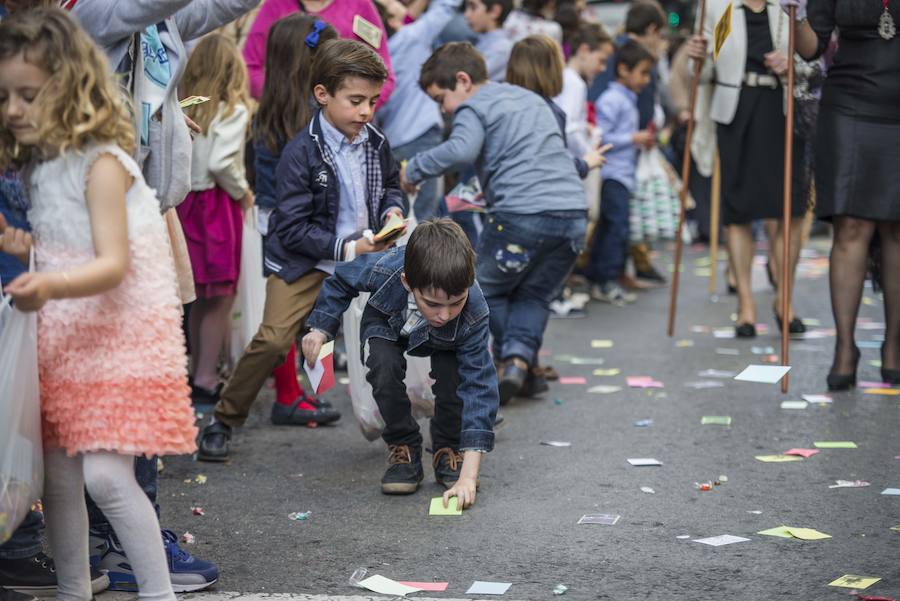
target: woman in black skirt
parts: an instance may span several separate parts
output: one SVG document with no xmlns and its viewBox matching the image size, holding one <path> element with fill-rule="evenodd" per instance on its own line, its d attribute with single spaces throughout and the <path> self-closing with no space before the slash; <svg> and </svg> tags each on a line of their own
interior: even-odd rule
<svg viewBox="0 0 900 601">
<path fill-rule="evenodd" d="M 715 84 L 710 113 L 716 123 L 722 180 L 722 222 L 726 229 L 730 266 L 737 282 L 738 302 L 737 337 L 752 337 L 756 335 L 756 309 L 751 287 L 751 278 L 754 249 L 752 223 L 757 220 L 773 220 L 777 222 L 776 239 L 782 239 L 784 170 L 785 93 L 780 76 L 787 72 L 788 58 L 782 49 L 787 47 L 788 20 L 775 3 L 764 0 L 745 0 L 733 4 L 733 32 L 724 42 L 714 66 L 709 59 L 705 66 L 706 79 Z M 725 0 L 708 0 L 704 37 L 693 36 L 687 53 L 693 58 L 705 58 L 710 46 L 703 40 L 712 38 L 713 28 L 730 3 Z M 791 214 L 798 217 L 806 213 L 809 184 L 804 177 L 794 177 Z M 801 244 L 802 219 L 792 221 L 789 272 L 793 280 Z M 794 174 L 803 174 L 803 140 L 795 135 Z M 773 247 L 775 263 L 772 267 L 777 285 L 782 272 L 783 249 L 779 243 Z M 791 331 L 803 331 L 803 323 L 791 313 Z M 773 306 L 778 325 L 782 324 L 777 307 Z"/>
<path fill-rule="evenodd" d="M 820 106 L 816 148 L 817 216 L 833 221 L 834 239 L 830 261 L 830 281 L 832 305 L 837 334 L 834 358 L 827 381 L 830 390 L 847 389 L 855 384 L 860 353 L 854 342 L 854 329 L 867 268 L 868 245 L 877 230 L 880 238 L 886 331 L 881 351 L 883 380 L 892 384 L 900 383 L 900 38 L 896 29 L 900 23 L 900 0 L 811 0 L 807 11 L 806 0 L 782 0 L 782 4 L 798 6 L 797 51 L 804 59 L 819 56 L 825 51 L 834 31 L 839 31 L 838 47 L 824 86 Z"/>
</svg>

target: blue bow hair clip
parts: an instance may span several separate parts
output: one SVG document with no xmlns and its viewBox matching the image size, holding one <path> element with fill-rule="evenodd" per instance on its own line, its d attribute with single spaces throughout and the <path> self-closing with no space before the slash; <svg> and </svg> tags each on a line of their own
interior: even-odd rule
<svg viewBox="0 0 900 601">
<path fill-rule="evenodd" d="M 316 20 L 310 33 L 305 38 L 306 45 L 312 49 L 316 48 L 319 42 L 320 34 L 328 25 L 322 20 Z"/>
</svg>

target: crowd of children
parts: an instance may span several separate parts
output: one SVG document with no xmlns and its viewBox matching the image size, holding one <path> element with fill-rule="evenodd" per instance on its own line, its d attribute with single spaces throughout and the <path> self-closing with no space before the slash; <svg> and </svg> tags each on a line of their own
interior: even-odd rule
<svg viewBox="0 0 900 601">
<path fill-rule="evenodd" d="M 209 586 L 219 578 L 215 565 L 189 555 L 157 521 L 157 455 L 195 452 L 200 461 L 226 461 L 233 429 L 243 424 L 267 379 L 274 375 L 277 393 L 270 420 L 280 425 L 330 424 L 342 417 L 334 406 L 297 385 L 297 341 L 302 338 L 302 360 L 314 363 L 323 344 L 340 337 L 341 318 L 355 296 L 368 293 L 359 330 L 366 377 L 383 420 L 389 462 L 380 484 L 384 494 L 414 494 L 424 477 L 422 453 L 430 449 L 435 479 L 465 508 L 474 504 L 483 454 L 492 450 L 499 405 L 546 391 L 554 372 L 537 361 L 552 307 L 585 277 L 595 298 L 620 305 L 628 300 L 629 208 L 639 149 L 653 147 L 660 103 L 657 69 L 665 14 L 654 0 L 634 2 L 623 38 L 614 41 L 580 4 L 567 0 L 393 0 L 263 0 L 242 46 L 219 28 L 254 9 L 260 0 L 168 0 L 149 3 L 31 0 L 3 3 L 0 24 L 0 276 L 17 309 L 40 312 L 40 383 L 46 459 L 44 519 L 55 562 L 40 551 L 41 514 L 35 510 L 0 549 L 0 590 L 55 591 L 60 599 L 85 600 L 105 586 L 160 600 Z M 222 378 L 247 222 L 252 216 L 264 246 L 265 304 L 259 328 L 226 378 Z M 430 357 L 435 405 L 427 450 L 404 385 L 407 356 Z M 456 182 L 476 180 L 483 212 L 450 212 L 443 195 Z M 408 219 L 405 246 L 373 235 L 398 217 Z M 190 403 L 214 405 L 213 417 L 197 428 Z M 634 257 L 637 275 L 660 280 L 644 252 Z M 37 269 L 26 268 L 33 249 Z"/>
</svg>

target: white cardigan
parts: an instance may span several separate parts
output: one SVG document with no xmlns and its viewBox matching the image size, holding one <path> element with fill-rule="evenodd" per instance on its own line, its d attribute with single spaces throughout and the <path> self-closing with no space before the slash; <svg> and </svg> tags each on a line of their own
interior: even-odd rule
<svg viewBox="0 0 900 601">
<path fill-rule="evenodd" d="M 217 185 L 222 189 L 234 200 L 240 200 L 249 189 L 244 163 L 244 151 L 249 122 L 249 112 L 245 106 L 237 104 L 230 115 L 223 119 L 222 114 L 225 104 L 220 103 L 218 112 L 205 134 L 199 135 L 194 139 L 191 166 L 191 191 L 208 190 Z"/>
<path fill-rule="evenodd" d="M 696 126 L 691 148 L 698 170 L 704 176 L 711 176 L 714 150 L 716 146 L 715 123 L 729 124 L 735 117 L 745 71 L 748 39 L 744 12 L 745 8 L 741 0 L 733 0 L 732 31 L 719 52 L 718 61 L 714 62 L 712 56 L 715 26 L 723 14 L 730 0 L 707 0 L 706 15 L 702 25 L 704 37 L 708 40 L 709 54 L 702 69 L 695 112 Z M 766 6 L 774 48 L 787 54 L 789 30 L 788 18 L 775 0 L 767 0 Z"/>
<path fill-rule="evenodd" d="M 709 42 L 709 57 L 704 66 L 701 82 L 716 84 L 710 107 L 710 115 L 716 123 L 729 124 L 733 119 L 737 109 L 743 78 L 746 68 L 748 36 L 743 11 L 748 10 L 739 0 L 735 0 L 732 16 L 732 30 L 721 49 L 716 62 L 712 62 L 712 48 L 715 25 L 724 12 L 729 0 L 707 0 L 707 11 L 703 27 L 703 34 Z M 774 48 L 787 55 L 789 30 L 789 18 L 781 9 L 777 1 L 767 0 L 766 7 Z"/>
</svg>

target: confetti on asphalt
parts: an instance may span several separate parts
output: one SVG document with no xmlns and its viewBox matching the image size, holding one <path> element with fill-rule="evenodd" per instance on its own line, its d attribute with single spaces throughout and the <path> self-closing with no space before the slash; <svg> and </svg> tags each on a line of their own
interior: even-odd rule
<svg viewBox="0 0 900 601">
<path fill-rule="evenodd" d="M 184 532 L 186 533 L 182 534 L 179 540 L 185 544 L 195 544 L 195 536 L 189 532 Z"/>
<path fill-rule="evenodd" d="M 288 518 L 294 521 L 304 521 L 308 520 L 311 514 L 310 510 L 305 512 L 293 512 L 288 515 Z"/>
<path fill-rule="evenodd" d="M 197 516 L 206 516 L 205 511 L 202 507 L 194 506 L 195 507 L 191 507 L 191 509 L 192 515 Z"/>
</svg>

